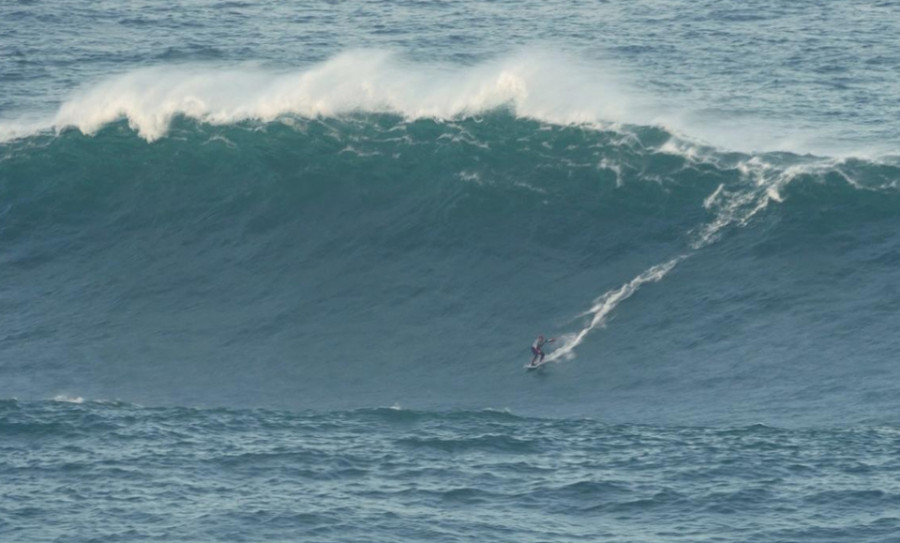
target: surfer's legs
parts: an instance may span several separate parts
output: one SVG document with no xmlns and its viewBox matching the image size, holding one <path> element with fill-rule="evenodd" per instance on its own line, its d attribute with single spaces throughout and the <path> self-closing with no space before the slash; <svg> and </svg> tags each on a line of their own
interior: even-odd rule
<svg viewBox="0 0 900 543">
<path fill-rule="evenodd" d="M 533 354 L 533 358 L 530 364 L 530 365 L 534 365 L 538 358 L 539 357 L 543 360 L 543 354 L 540 350 L 533 347 L 531 347 L 532 352 Z"/>
</svg>

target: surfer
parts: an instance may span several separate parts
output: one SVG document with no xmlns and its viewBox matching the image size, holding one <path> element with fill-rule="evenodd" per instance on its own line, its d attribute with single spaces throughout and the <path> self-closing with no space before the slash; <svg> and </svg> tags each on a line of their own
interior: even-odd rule
<svg viewBox="0 0 900 543">
<path fill-rule="evenodd" d="M 534 356 L 530 364 L 532 366 L 542 363 L 545 356 L 545 354 L 542 349 L 544 344 L 554 342 L 556 338 L 545 339 L 543 335 L 539 335 L 531 347 L 531 350 Z"/>
</svg>

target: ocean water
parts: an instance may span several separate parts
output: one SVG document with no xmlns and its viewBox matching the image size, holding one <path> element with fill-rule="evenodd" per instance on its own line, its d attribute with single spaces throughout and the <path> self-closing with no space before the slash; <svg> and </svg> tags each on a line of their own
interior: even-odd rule
<svg viewBox="0 0 900 543">
<path fill-rule="evenodd" d="M 307 2 L 92 2 L 20 0 L 0 3 L 0 540 L 17 542 L 384 541 L 840 542 L 900 541 L 900 338 L 900 98 L 900 2 Z M 556 336 L 545 367 L 525 372 L 536 335 Z"/>
</svg>

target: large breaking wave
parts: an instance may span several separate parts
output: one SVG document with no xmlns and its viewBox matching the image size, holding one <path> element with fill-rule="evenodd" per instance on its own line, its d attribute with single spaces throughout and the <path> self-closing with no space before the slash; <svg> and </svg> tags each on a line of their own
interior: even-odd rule
<svg viewBox="0 0 900 543">
<path fill-rule="evenodd" d="M 439 407 L 529 407 L 538 396 L 541 409 L 696 413 L 735 397 L 761 411 L 807 392 L 814 407 L 821 393 L 857 380 L 856 394 L 885 397 L 886 354 L 896 348 L 894 312 L 900 167 L 893 160 L 831 159 L 780 152 L 754 154 L 723 152 L 649 125 L 593 122 L 616 117 L 606 106 L 591 109 L 589 97 L 565 103 L 542 93 L 524 65 L 487 80 L 475 70 L 445 94 L 459 74 L 431 74 L 413 82 L 379 81 L 384 67 L 341 86 L 333 81 L 340 59 L 303 76 L 259 74 L 253 78 L 148 70 L 112 80 L 65 104 L 55 119 L 59 133 L 24 136 L 0 146 L 0 178 L 3 303 L 3 397 L 72 395 L 167 403 L 347 407 L 400 404 Z M 528 345 L 539 332 L 562 337 L 551 373 L 536 379 L 522 375 Z M 853 402 L 862 417 L 879 403 Z M 404 89 L 433 90 L 409 97 Z"/>
</svg>

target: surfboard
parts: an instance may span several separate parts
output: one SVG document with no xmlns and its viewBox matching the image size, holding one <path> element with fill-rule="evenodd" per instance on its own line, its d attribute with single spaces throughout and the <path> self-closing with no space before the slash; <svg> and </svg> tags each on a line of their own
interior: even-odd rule
<svg viewBox="0 0 900 543">
<path fill-rule="evenodd" d="M 533 365 L 529 363 L 524 366 L 528 372 L 532 370 L 537 369 L 548 363 L 550 361 L 545 359 L 544 361 L 538 363 Z"/>
</svg>

